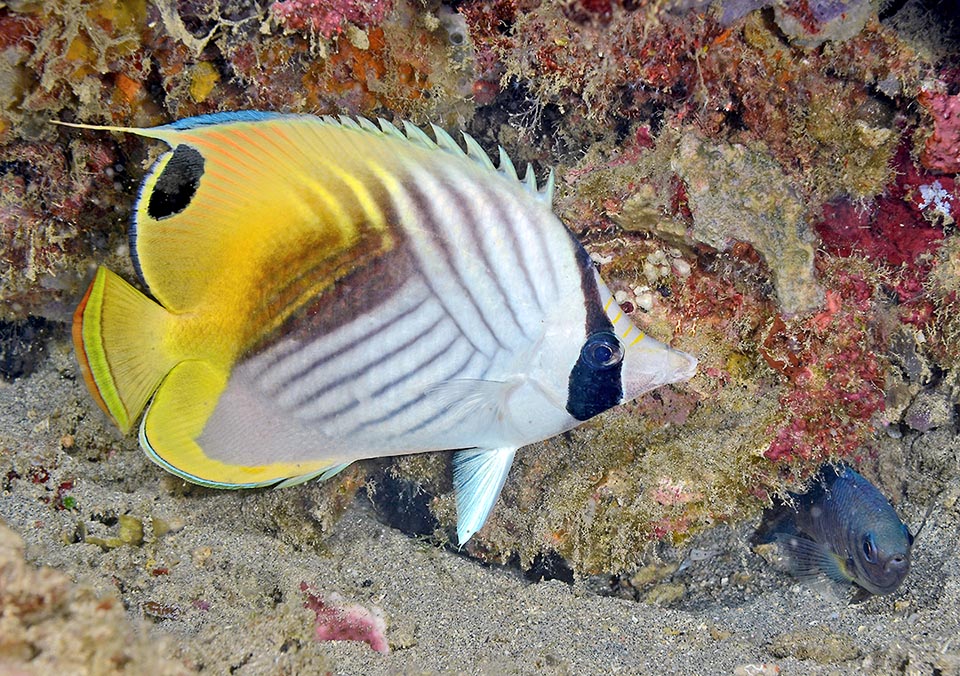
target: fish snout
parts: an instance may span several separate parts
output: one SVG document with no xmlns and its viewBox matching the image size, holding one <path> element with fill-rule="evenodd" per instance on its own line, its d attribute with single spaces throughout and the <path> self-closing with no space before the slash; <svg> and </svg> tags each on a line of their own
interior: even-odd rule
<svg viewBox="0 0 960 676">
<path fill-rule="evenodd" d="M 872 575 L 869 570 L 863 571 L 866 579 L 856 581 L 862 586 L 874 594 L 888 594 L 894 592 L 901 585 L 909 571 L 910 565 L 910 554 L 898 553 L 889 557 L 881 567 L 877 567 Z"/>
<path fill-rule="evenodd" d="M 910 565 L 910 561 L 908 556 L 901 554 L 896 554 L 889 559 L 885 566 L 885 571 L 889 576 L 893 577 L 895 576 L 902 579 L 906 575 L 909 570 Z"/>
<path fill-rule="evenodd" d="M 696 374 L 698 362 L 692 355 L 670 347 L 648 336 L 645 336 L 640 340 L 627 346 L 623 367 L 623 385 L 624 401 L 628 401 L 643 393 L 663 385 L 687 380 Z"/>
</svg>

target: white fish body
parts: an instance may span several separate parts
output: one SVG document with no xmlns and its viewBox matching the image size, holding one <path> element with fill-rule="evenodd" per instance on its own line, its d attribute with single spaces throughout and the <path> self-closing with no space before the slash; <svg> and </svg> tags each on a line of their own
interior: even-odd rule
<svg viewBox="0 0 960 676">
<path fill-rule="evenodd" d="M 172 147 L 144 182 L 131 238 L 141 275 L 162 306 L 140 304 L 111 272 L 99 274 L 76 314 L 77 351 L 96 399 L 124 428 L 154 396 L 140 426 L 141 445 L 156 462 L 188 480 L 219 487 L 242 487 L 326 477 L 359 458 L 454 449 L 459 541 L 465 543 L 488 518 L 518 447 L 556 435 L 605 410 L 660 385 L 691 377 L 697 361 L 646 336 L 621 312 L 581 246 L 550 209 L 553 182 L 538 190 L 530 170 L 522 182 L 502 149 L 499 171 L 469 136 L 466 153 L 445 133 L 435 128 L 436 142 L 409 124 L 404 133 L 386 123 L 260 113 L 237 113 L 193 118 L 155 129 L 126 130 L 165 141 Z M 126 297 L 158 326 L 147 341 L 108 316 Z M 169 275 L 178 265 L 197 288 Z M 128 360 L 139 363 L 134 377 L 119 366 Z"/>
</svg>

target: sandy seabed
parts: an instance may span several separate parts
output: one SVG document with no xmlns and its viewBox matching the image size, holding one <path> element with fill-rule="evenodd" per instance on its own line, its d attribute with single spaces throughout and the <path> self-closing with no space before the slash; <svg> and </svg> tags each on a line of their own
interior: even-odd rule
<svg viewBox="0 0 960 676">
<path fill-rule="evenodd" d="M 134 438 L 122 439 L 92 404 L 77 377 L 67 341 L 61 335 L 36 373 L 0 387 L 0 523 L 0 611 L 0 674 L 172 674 L 202 672 L 214 674 L 421 674 L 444 673 L 497 674 L 773 674 L 960 674 L 960 559 L 957 555 L 960 442 L 952 429 L 902 441 L 939 456 L 954 473 L 937 479 L 942 488 L 914 550 L 914 568 L 898 593 L 854 603 L 834 587 L 808 587 L 774 571 L 746 545 L 753 523 L 713 529 L 679 552 L 685 564 L 672 576 L 668 606 L 598 595 L 593 580 L 529 582 L 518 570 L 484 565 L 381 524 L 362 490 L 339 520 L 319 529 L 324 489 L 314 484 L 277 491 L 221 492 L 189 487 L 152 465 L 138 450 Z M 316 613 L 305 606 L 311 595 L 361 606 L 384 618 L 389 654 L 378 653 L 364 642 L 314 640 Z M 904 501 L 898 510 L 915 531 L 927 506 Z M 289 527 L 291 515 L 304 523 L 304 530 Z"/>
</svg>

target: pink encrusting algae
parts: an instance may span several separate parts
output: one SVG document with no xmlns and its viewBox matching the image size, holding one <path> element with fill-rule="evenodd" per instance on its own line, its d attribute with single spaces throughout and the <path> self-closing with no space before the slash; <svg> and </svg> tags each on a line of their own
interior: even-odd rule
<svg viewBox="0 0 960 676">
<path fill-rule="evenodd" d="M 938 83 L 938 88 L 927 88 L 921 91 L 917 100 L 923 108 L 932 118 L 933 128 L 923 143 L 921 158 L 923 165 L 931 170 L 948 174 L 960 172 L 960 93 L 948 94 L 944 89 L 944 83 Z"/>
<path fill-rule="evenodd" d="M 348 23 L 363 28 L 379 25 L 391 7 L 391 0 L 376 0 L 372 2 L 361 0 L 337 0 L 333 2 L 326 0 L 280 0 L 271 5 L 271 12 L 283 26 L 291 30 L 311 32 L 328 39 L 342 33 Z"/>
</svg>

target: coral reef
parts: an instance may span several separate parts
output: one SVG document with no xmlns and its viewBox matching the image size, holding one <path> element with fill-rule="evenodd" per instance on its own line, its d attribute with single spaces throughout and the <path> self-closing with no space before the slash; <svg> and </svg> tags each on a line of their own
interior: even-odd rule
<svg viewBox="0 0 960 676">
<path fill-rule="evenodd" d="M 339 3 L 322 2 L 317 0 L 280 0 L 272 4 L 270 10 L 284 28 L 294 31 L 301 31 L 317 34 L 327 39 L 343 33 L 347 24 L 360 28 L 366 28 L 377 25 L 381 22 L 390 8 L 389 0 L 369 3 L 350 1 Z"/>
<path fill-rule="evenodd" d="M 723 252 L 730 249 L 736 241 L 747 242 L 762 256 L 769 269 L 781 310 L 790 315 L 817 309 L 823 301 L 823 292 L 814 276 L 814 250 L 812 234 L 807 226 L 805 208 L 783 170 L 767 158 L 740 146 L 709 146 L 694 134 L 688 133 L 681 137 L 672 167 L 683 182 L 693 224 L 689 238 Z M 723 190 L 716 190 L 717 185 L 729 186 Z"/>
<path fill-rule="evenodd" d="M 659 541 L 679 543 L 703 528 L 756 515 L 772 494 L 795 488 L 824 460 L 875 461 L 884 435 L 940 430 L 954 424 L 958 390 L 944 374 L 960 366 L 960 237 L 957 233 L 960 104 L 955 45 L 943 30 L 932 45 L 898 16 L 879 18 L 873 2 L 824 2 L 638 3 L 625 0 L 414 2 L 410 0 L 281 0 L 273 3 L 67 0 L 57 3 L 9 3 L 0 9 L 0 324 L 5 378 L 25 377 L 44 351 L 16 347 L 29 327 L 66 322 L 93 263 L 128 269 L 125 228 L 136 184 L 159 149 L 138 139 L 52 127 L 48 119 L 146 126 L 205 112 L 248 108 L 409 119 L 469 130 L 491 153 L 501 143 L 515 159 L 557 168 L 557 211 L 588 249 L 625 312 L 647 332 L 699 356 L 702 371 L 691 383 L 654 392 L 570 434 L 521 452 L 489 524 L 467 548 L 478 557 L 536 567 L 553 560 L 571 576 L 598 573 L 631 575 Z M 253 521 L 298 546 L 320 547 L 338 513 L 363 484 L 377 501 L 399 490 L 410 515 L 381 510 L 391 522 L 443 540 L 456 517 L 445 455 L 385 461 L 368 480 L 364 467 L 342 475 L 329 488 L 261 496 Z M 49 509 L 70 514 L 83 498 L 72 475 L 43 476 L 44 463 L 17 457 L 10 480 L 45 488 Z M 136 547 L 136 527 L 113 514 L 106 522 L 86 516 L 74 537 L 112 557 Z M 117 445 L 76 412 L 70 444 L 106 467 Z M 135 605 L 154 618 L 202 611 L 166 599 L 146 598 Z M 311 591 L 318 629 L 327 603 Z"/>
<path fill-rule="evenodd" d="M 930 170 L 946 173 L 960 173 L 960 94 L 949 95 L 941 90 L 944 84 L 939 82 L 940 88 L 925 88 L 916 99 L 933 120 L 933 128 L 924 142 L 921 158 L 923 165 Z"/>
<path fill-rule="evenodd" d="M 114 173 L 117 162 L 115 151 L 106 144 L 75 139 L 63 145 L 46 142 L 10 142 L 0 147 L 0 239 L 0 316 L 13 320 L 32 315 L 61 321 L 71 316 L 78 288 L 86 273 L 93 251 L 103 248 L 106 237 L 123 235 L 121 227 L 114 227 L 110 205 L 95 199 L 98 182 Z"/>
</svg>

